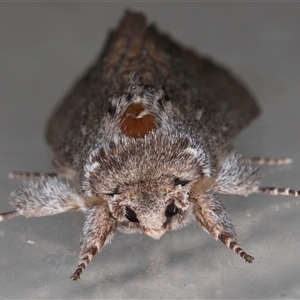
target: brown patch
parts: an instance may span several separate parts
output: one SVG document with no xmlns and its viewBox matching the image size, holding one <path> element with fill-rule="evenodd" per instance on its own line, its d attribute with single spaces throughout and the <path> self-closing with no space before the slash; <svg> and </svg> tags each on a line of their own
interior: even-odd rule
<svg viewBox="0 0 300 300">
<path fill-rule="evenodd" d="M 139 138 L 143 137 L 149 133 L 156 128 L 155 116 L 148 114 L 142 114 L 145 110 L 144 106 L 140 104 L 131 104 L 125 111 L 122 117 L 121 121 L 121 125 L 120 127 L 123 134 L 129 137 L 135 138 Z"/>
</svg>

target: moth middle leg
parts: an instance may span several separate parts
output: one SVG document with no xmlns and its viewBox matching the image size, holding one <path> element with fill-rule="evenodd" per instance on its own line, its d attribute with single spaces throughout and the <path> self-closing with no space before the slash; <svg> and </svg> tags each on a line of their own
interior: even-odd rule
<svg viewBox="0 0 300 300">
<path fill-rule="evenodd" d="M 223 243 L 229 248 L 235 252 L 245 260 L 245 262 L 251 263 L 254 259 L 254 257 L 246 253 L 239 244 L 236 235 L 232 222 L 228 214 L 225 209 L 220 202 L 216 194 L 210 192 L 197 197 L 193 200 L 193 212 L 196 219 L 202 227 L 206 230 L 216 239 L 218 239 Z"/>
</svg>

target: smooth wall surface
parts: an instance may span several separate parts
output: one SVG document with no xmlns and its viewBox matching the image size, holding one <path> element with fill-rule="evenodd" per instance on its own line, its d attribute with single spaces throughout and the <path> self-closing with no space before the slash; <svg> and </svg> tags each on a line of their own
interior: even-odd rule
<svg viewBox="0 0 300 300">
<path fill-rule="evenodd" d="M 299 3 L 130 3 L 0 3 L 1 76 L 0 113 L 0 212 L 10 210 L 8 199 L 9 192 L 17 186 L 19 182 L 7 180 L 7 172 L 14 170 L 39 171 L 51 171 L 51 153 L 44 140 L 45 124 L 53 108 L 71 87 L 74 82 L 94 60 L 102 47 L 108 31 L 116 25 L 125 8 L 144 12 L 151 22 L 155 22 L 161 30 L 170 34 L 177 40 L 227 66 L 246 83 L 260 103 L 264 113 L 236 140 L 237 151 L 250 156 L 291 157 L 295 161 L 291 166 L 263 168 L 265 176 L 262 184 L 300 189 L 300 33 Z M 204 232 L 195 224 L 176 232 L 168 232 L 158 242 L 146 236 L 117 234 L 112 242 L 94 259 L 78 282 L 72 282 L 69 277 L 77 266 L 79 238 L 84 215 L 77 213 L 68 213 L 51 217 L 27 219 L 20 217 L 0 224 L 0 299 L 31 299 L 170 298 L 174 299 L 187 298 L 275 299 L 300 298 L 300 264 L 299 260 L 300 238 L 300 211 L 299 198 L 276 196 L 252 195 L 247 198 L 241 197 L 221 196 L 222 202 L 231 216 L 244 249 L 257 258 L 253 264 L 246 264 L 236 255 Z"/>
</svg>

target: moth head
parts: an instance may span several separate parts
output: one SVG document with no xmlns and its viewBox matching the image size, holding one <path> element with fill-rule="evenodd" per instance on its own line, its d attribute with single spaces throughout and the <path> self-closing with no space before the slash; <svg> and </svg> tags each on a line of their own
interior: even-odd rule
<svg viewBox="0 0 300 300">
<path fill-rule="evenodd" d="M 215 182 L 214 178 L 203 177 L 192 181 L 177 178 L 173 179 L 158 180 L 157 182 L 141 182 L 124 187 L 120 187 L 102 197 L 90 197 L 87 202 L 90 206 L 99 205 L 108 205 L 111 212 L 114 218 L 121 222 L 132 223 L 139 227 L 142 232 L 153 238 L 157 239 L 161 237 L 165 232 L 171 228 L 170 224 L 176 222 L 176 220 L 182 219 L 184 213 L 190 208 L 191 201 L 207 191 Z"/>
<path fill-rule="evenodd" d="M 156 239 L 157 239 L 169 229 L 168 226 L 172 219 L 180 216 L 189 206 L 187 189 L 180 184 L 175 184 L 173 179 L 169 179 L 167 180 L 159 180 L 156 182 L 141 182 L 125 187 L 120 187 L 117 193 L 110 195 L 107 201 L 113 216 L 121 222 L 132 223 L 139 227 L 142 232 Z"/>
</svg>

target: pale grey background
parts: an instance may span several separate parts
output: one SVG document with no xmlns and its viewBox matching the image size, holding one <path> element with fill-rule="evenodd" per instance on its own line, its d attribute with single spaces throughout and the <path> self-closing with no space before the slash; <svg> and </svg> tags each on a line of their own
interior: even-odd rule
<svg viewBox="0 0 300 300">
<path fill-rule="evenodd" d="M 18 183 L 8 181 L 6 174 L 12 170 L 22 170 L 51 171 L 51 154 L 43 139 L 45 122 L 55 105 L 98 54 L 109 29 L 114 27 L 126 7 L 145 12 L 151 21 L 157 23 L 162 30 L 171 34 L 174 38 L 204 54 L 208 54 L 229 67 L 244 80 L 257 98 L 265 113 L 236 140 L 237 149 L 246 155 L 288 156 L 294 159 L 293 166 L 265 168 L 264 184 L 300 188 L 300 122 L 299 118 L 300 100 L 300 3 L 168 3 L 0 3 L 1 57 L 0 142 L 0 211 L 6 211 L 10 209 L 7 199 L 9 193 Z M 73 282 L 68 278 L 77 265 L 77 251 L 83 216 L 79 213 L 69 213 L 56 216 L 33 219 L 17 218 L 0 224 L 0 299 L 20 298 L 24 299 L 135 298 L 295 298 L 300 299 L 300 234 L 299 217 L 300 213 L 299 198 L 254 195 L 247 198 L 239 197 L 222 197 L 223 203 L 232 217 L 243 247 L 257 258 L 253 264 L 246 264 L 236 255 L 214 240 L 195 225 L 176 232 L 167 233 L 158 242 L 146 236 L 117 234 L 112 242 L 96 257 L 78 282 Z"/>
</svg>

